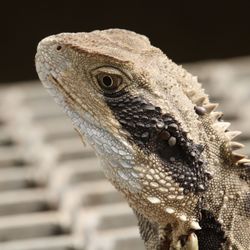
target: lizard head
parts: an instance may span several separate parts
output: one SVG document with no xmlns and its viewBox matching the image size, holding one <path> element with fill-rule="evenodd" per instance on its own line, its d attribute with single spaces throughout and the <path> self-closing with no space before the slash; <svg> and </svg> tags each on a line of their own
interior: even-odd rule
<svg viewBox="0 0 250 250">
<path fill-rule="evenodd" d="M 147 38 L 132 32 L 116 29 L 101 31 L 96 31 L 89 33 L 64 33 L 48 37 L 39 43 L 36 58 L 36 66 L 38 74 L 42 82 L 58 103 L 72 120 L 75 127 L 80 133 L 92 146 L 102 161 L 106 175 L 116 187 L 128 196 L 132 205 L 135 200 L 140 201 L 142 209 L 147 209 L 149 217 L 154 218 L 156 205 L 161 216 L 156 217 L 164 220 L 166 213 L 172 214 L 178 211 L 181 219 L 186 222 L 186 212 L 195 217 L 194 210 L 197 205 L 197 198 L 196 194 L 205 190 L 207 178 L 202 157 L 203 146 L 198 144 L 198 134 L 188 130 L 191 124 L 194 131 L 199 128 L 192 102 L 184 93 L 190 86 L 179 83 L 184 79 L 192 77 L 178 68 L 158 49 L 152 46 Z M 200 228 L 194 223 L 193 228 Z M 181 122 L 188 116 L 187 121 Z"/>
<path fill-rule="evenodd" d="M 116 107 L 121 110 L 126 107 L 131 105 L 131 100 L 125 97 L 130 93 L 136 93 L 140 90 L 146 90 L 140 86 L 143 81 L 143 71 L 140 69 L 136 69 L 136 61 L 142 50 L 151 50 L 150 44 L 147 38 L 132 32 L 115 29 L 104 32 L 98 31 L 87 33 L 64 33 L 47 37 L 39 43 L 36 56 L 36 68 L 40 79 L 45 87 L 72 120 L 74 126 L 83 137 L 88 142 L 92 145 L 96 153 L 107 160 L 114 167 L 111 171 L 115 170 L 119 177 L 116 178 L 116 183 L 121 178 L 121 183 L 125 183 L 124 179 L 132 181 L 127 170 L 133 166 L 134 162 L 135 149 L 132 142 L 128 140 L 129 131 L 122 129 L 122 125 L 127 119 L 126 117 L 122 120 L 114 115 L 113 109 Z M 110 178 L 114 179 L 114 175 L 106 169 L 106 173 Z M 140 183 L 134 182 L 133 189 L 137 189 Z M 116 166 L 120 164 L 122 168 Z"/>
</svg>

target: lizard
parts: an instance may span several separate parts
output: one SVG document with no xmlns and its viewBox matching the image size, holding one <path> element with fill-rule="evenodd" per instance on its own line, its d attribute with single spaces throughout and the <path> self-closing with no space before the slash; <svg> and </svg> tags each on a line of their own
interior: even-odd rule
<svg viewBox="0 0 250 250">
<path fill-rule="evenodd" d="M 83 139 L 89 143 L 100 160 L 102 168 L 107 178 L 124 196 L 137 217 L 140 233 L 148 250 L 185 249 L 215 250 L 220 249 L 250 249 L 250 159 L 236 151 L 244 146 L 233 139 L 241 132 L 229 130 L 230 124 L 222 119 L 223 112 L 217 111 L 218 103 L 211 103 L 208 96 L 196 77 L 192 75 L 169 59 L 161 50 L 152 45 L 147 37 L 128 30 L 118 29 L 109 29 L 89 32 L 62 33 L 44 38 L 38 45 L 35 61 L 37 73 L 44 86 L 71 119 L 74 127 Z"/>
</svg>

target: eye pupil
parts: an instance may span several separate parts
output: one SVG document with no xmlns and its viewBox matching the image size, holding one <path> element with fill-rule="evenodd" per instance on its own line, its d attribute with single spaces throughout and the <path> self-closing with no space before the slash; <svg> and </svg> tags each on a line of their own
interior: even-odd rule
<svg viewBox="0 0 250 250">
<path fill-rule="evenodd" d="M 56 49 L 58 50 L 58 51 L 62 49 L 62 46 L 58 45 Z"/>
<path fill-rule="evenodd" d="M 105 93 L 115 92 L 118 90 L 122 83 L 122 77 L 118 75 L 106 73 L 107 72 L 101 72 L 95 76 L 98 84 L 102 91 L 107 92 Z"/>
<path fill-rule="evenodd" d="M 111 77 L 106 75 L 107 76 L 103 76 L 102 80 L 103 84 L 107 87 L 111 87 L 113 85 L 113 81 Z"/>
</svg>

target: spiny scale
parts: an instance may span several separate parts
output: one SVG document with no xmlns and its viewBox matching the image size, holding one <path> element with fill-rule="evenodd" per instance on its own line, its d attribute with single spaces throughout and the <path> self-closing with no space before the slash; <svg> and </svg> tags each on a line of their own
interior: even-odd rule
<svg viewBox="0 0 250 250">
<path fill-rule="evenodd" d="M 238 150 L 243 148 L 245 146 L 242 144 L 234 141 L 230 141 L 232 142 L 229 142 L 229 146 L 232 151 Z"/>
<path fill-rule="evenodd" d="M 247 156 L 233 152 L 243 148 L 244 146 L 243 144 L 233 141 L 232 140 L 243 132 L 239 131 L 228 131 L 228 127 L 229 128 L 231 124 L 229 122 L 219 121 L 219 119 L 223 116 L 223 112 L 213 111 L 218 107 L 218 103 L 208 103 L 203 106 L 210 115 L 211 118 L 214 124 L 213 125 L 214 128 L 222 132 L 225 132 L 226 137 L 228 138 L 229 142 L 228 141 L 229 148 L 232 152 L 232 159 L 235 164 L 242 164 L 250 162 L 250 160 L 246 158 Z M 192 96 L 196 94 L 192 91 Z M 205 100 L 203 97 L 203 99 L 199 98 L 199 100 Z"/>
<path fill-rule="evenodd" d="M 220 104 L 216 103 L 207 103 L 209 104 L 205 104 L 204 106 L 208 113 L 210 113 L 215 110 L 218 106 Z"/>
<path fill-rule="evenodd" d="M 197 106 L 202 106 L 206 99 L 206 97 L 200 97 L 194 101 Z"/>
<path fill-rule="evenodd" d="M 218 119 L 222 117 L 223 113 L 221 112 L 211 112 L 211 114 L 210 115 L 213 121 L 214 122 L 218 121 Z"/>
<path fill-rule="evenodd" d="M 239 154 L 235 152 L 232 152 L 232 157 L 233 161 L 235 164 L 240 163 L 240 161 L 244 159 L 245 160 L 246 160 L 246 156 L 242 154 Z"/>
<path fill-rule="evenodd" d="M 242 133 L 241 131 L 228 131 L 227 130 L 226 135 L 230 141 L 231 140 L 233 139 Z"/>
</svg>

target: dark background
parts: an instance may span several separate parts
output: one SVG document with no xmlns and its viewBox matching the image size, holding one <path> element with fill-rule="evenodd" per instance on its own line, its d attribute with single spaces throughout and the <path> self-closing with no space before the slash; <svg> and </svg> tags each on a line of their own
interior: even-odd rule
<svg viewBox="0 0 250 250">
<path fill-rule="evenodd" d="M 33 79 L 37 78 L 34 66 L 34 57 L 37 43 L 44 37 L 54 33 L 65 32 L 90 31 L 96 29 L 102 29 L 116 27 L 129 29 L 147 35 L 155 46 L 160 47 L 170 58 L 179 63 L 208 59 L 225 58 L 246 55 L 250 55 L 250 1 L 192 1 L 173 1 L 166 0 L 161 2 L 155 0 L 147 1 L 100 1 L 96 0 L 80 1 L 69 1 L 20 1 L 1 4 L 0 27 L 1 31 L 0 44 L 1 51 L 0 60 L 0 82 L 8 82 Z"/>
</svg>

